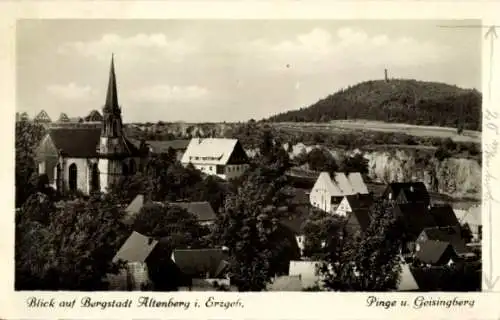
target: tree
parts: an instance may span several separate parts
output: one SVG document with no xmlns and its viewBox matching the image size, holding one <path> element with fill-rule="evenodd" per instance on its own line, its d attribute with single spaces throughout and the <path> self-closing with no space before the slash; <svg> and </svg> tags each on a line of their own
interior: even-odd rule
<svg viewBox="0 0 500 320">
<path fill-rule="evenodd" d="M 40 124 L 27 121 L 16 122 L 15 133 L 15 175 L 16 197 L 16 207 L 19 207 L 36 189 L 36 177 L 38 169 L 35 160 L 35 154 L 37 147 L 45 133 L 44 127 Z"/>
<path fill-rule="evenodd" d="M 340 171 L 348 173 L 353 172 L 358 172 L 365 177 L 367 176 L 369 171 L 368 168 L 368 161 L 361 153 L 357 153 L 357 154 L 350 156 L 345 157 L 342 162 L 340 166 Z"/>
<path fill-rule="evenodd" d="M 461 238 L 467 243 L 469 243 L 472 241 L 473 237 L 472 231 L 468 223 L 465 223 L 460 225 L 461 234 Z"/>
<path fill-rule="evenodd" d="M 401 270 L 401 262 L 399 254 L 401 247 L 401 227 L 399 222 L 392 213 L 392 208 L 381 202 L 377 202 L 372 209 L 370 223 L 365 232 L 355 234 L 341 230 L 341 236 L 334 241 L 326 257 L 325 262 L 320 269 L 325 278 L 325 285 L 329 290 L 350 291 L 385 291 L 395 289 L 398 283 Z"/>
<path fill-rule="evenodd" d="M 44 226 L 36 221 L 20 218 L 16 224 L 16 260 L 16 286 L 21 290 L 29 289 L 46 290 L 78 290 L 83 291 L 106 290 L 107 286 L 106 276 L 110 273 L 115 273 L 121 265 L 112 262 L 113 257 L 129 233 L 128 228 L 121 223 L 124 214 L 113 197 L 96 194 L 87 201 L 79 200 L 65 203 L 52 214 L 48 225 Z M 19 214 L 23 217 L 26 209 L 23 208 Z M 27 270 L 26 265 L 32 266 Z"/>
<path fill-rule="evenodd" d="M 332 173 L 338 170 L 338 166 L 335 161 L 332 155 L 326 150 L 319 148 L 314 148 L 308 153 L 307 158 L 307 162 L 311 170 L 320 171 L 324 171 Z"/>
<path fill-rule="evenodd" d="M 260 291 L 265 289 L 272 276 L 275 269 L 273 262 L 277 254 L 276 250 L 275 233 L 279 228 L 279 220 L 282 214 L 279 208 L 283 206 L 285 199 L 283 194 L 284 178 L 279 171 L 274 168 L 264 167 L 258 167 L 255 171 L 251 172 L 238 188 L 235 194 L 230 194 L 226 200 L 224 212 L 220 216 L 217 222 L 217 232 L 220 243 L 229 248 L 230 256 L 230 268 L 233 281 L 240 291 Z"/>
<path fill-rule="evenodd" d="M 305 237 L 304 250 L 303 255 L 316 260 L 320 260 L 324 259 L 326 253 L 330 247 L 330 244 L 337 240 L 334 238 L 341 236 L 342 229 L 345 223 L 345 219 L 341 216 L 325 212 L 321 210 L 312 209 L 312 211 L 302 228 Z"/>
</svg>

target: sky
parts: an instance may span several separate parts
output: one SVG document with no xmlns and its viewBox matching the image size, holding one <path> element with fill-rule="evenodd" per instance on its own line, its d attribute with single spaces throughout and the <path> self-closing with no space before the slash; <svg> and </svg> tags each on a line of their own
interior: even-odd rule
<svg viewBox="0 0 500 320">
<path fill-rule="evenodd" d="M 70 116 L 84 116 L 94 109 L 101 110 L 104 103 L 111 57 L 114 52 L 119 99 L 124 122 L 151 122 L 164 121 L 209 122 L 258 120 L 284 111 L 306 107 L 345 87 L 369 80 L 384 79 L 384 69 L 388 69 L 389 77 L 441 82 L 481 90 L 481 60 L 482 30 L 478 28 L 444 28 L 439 26 L 478 25 L 479 21 L 381 20 L 376 21 L 360 20 L 19 20 L 16 27 L 17 110 L 33 116 L 44 109 L 54 121 L 63 112 Z"/>
</svg>

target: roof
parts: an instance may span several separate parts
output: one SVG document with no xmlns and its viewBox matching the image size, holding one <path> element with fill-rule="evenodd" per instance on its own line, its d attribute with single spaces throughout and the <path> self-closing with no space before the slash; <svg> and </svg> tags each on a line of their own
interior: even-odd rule
<svg viewBox="0 0 500 320">
<path fill-rule="evenodd" d="M 61 113 L 59 118 L 58 121 L 61 122 L 69 122 L 70 120 L 66 113 Z"/>
<path fill-rule="evenodd" d="M 423 182 L 405 182 L 401 183 L 390 183 L 388 188 L 391 188 L 394 194 L 394 199 L 403 191 L 405 194 L 406 198 L 409 203 L 422 202 L 422 201 L 428 203 L 430 200 L 430 196 Z"/>
<path fill-rule="evenodd" d="M 103 117 L 100 112 L 96 110 L 92 110 L 84 119 L 86 121 L 99 122 L 103 120 Z"/>
<path fill-rule="evenodd" d="M 182 163 L 200 163 L 218 165 L 226 165 L 238 142 L 238 139 L 212 138 L 192 138 L 181 160 Z"/>
<path fill-rule="evenodd" d="M 366 184 L 365 184 L 361 174 L 358 172 L 350 172 L 347 177 L 349 181 L 355 192 L 359 193 L 360 194 L 368 194 L 369 192 Z"/>
<path fill-rule="evenodd" d="M 353 188 L 347 177 L 344 173 L 340 172 L 336 172 L 333 177 L 334 178 L 334 182 L 342 192 L 343 195 L 349 195 L 354 194 L 356 193 Z"/>
<path fill-rule="evenodd" d="M 98 156 L 97 149 L 100 142 L 101 128 L 94 126 L 83 126 L 81 127 L 55 127 L 49 129 L 48 133 L 56 149 L 61 150 L 65 156 L 79 158 L 85 158 L 96 157 Z M 138 154 L 139 152 L 136 146 L 131 143 L 128 139 L 124 138 L 127 147 L 131 154 Z"/>
<path fill-rule="evenodd" d="M 326 189 L 331 196 L 342 196 L 343 194 L 342 190 L 333 182 L 328 172 L 321 172 L 314 186 L 315 189 Z"/>
<path fill-rule="evenodd" d="M 270 291 L 302 291 L 302 283 L 300 275 L 296 275 L 298 276 L 282 276 L 276 277 L 272 283 L 268 285 L 267 290 Z"/>
<path fill-rule="evenodd" d="M 396 207 L 402 215 L 401 217 L 404 224 L 406 228 L 406 232 L 410 235 L 417 237 L 421 233 L 423 229 L 430 227 L 435 227 L 436 223 L 430 214 L 427 207 L 424 203 L 409 203 L 405 204 L 398 204 Z"/>
<path fill-rule="evenodd" d="M 426 234 L 428 240 L 444 242 L 451 244 L 453 248 L 458 254 L 467 253 L 468 251 L 465 242 L 462 238 L 460 233 L 454 228 L 450 227 L 436 227 L 432 228 L 426 228 L 421 232 Z"/>
<path fill-rule="evenodd" d="M 361 231 L 365 232 L 368 228 L 370 225 L 371 220 L 370 213 L 370 208 L 356 208 L 350 213 L 346 222 L 348 226 L 355 226 L 354 219 L 356 220 L 361 230 Z"/>
<path fill-rule="evenodd" d="M 139 233 L 134 231 L 125 242 L 119 250 L 113 259 L 113 262 L 120 260 L 131 262 L 144 262 L 157 244 L 159 242 L 151 238 L 145 236 Z"/>
<path fill-rule="evenodd" d="M 482 215 L 481 206 L 475 206 L 477 207 L 473 207 L 466 211 L 464 210 L 456 210 L 456 214 L 458 219 L 461 224 L 467 223 L 470 226 L 478 226 L 482 225 Z"/>
<path fill-rule="evenodd" d="M 150 140 L 146 141 L 146 145 L 147 143 L 151 148 L 153 153 L 167 153 L 170 148 L 171 148 L 175 150 L 184 150 L 188 147 L 190 140 L 185 139 L 183 140 L 172 140 L 162 141 Z"/>
<path fill-rule="evenodd" d="M 437 226 L 442 227 L 459 225 L 459 222 L 451 206 L 446 204 L 446 205 L 435 206 L 430 209 L 430 213 L 433 217 L 436 222 Z"/>
<path fill-rule="evenodd" d="M 450 243 L 446 242 L 432 240 L 428 240 L 419 244 L 417 248 L 415 256 L 421 261 L 425 263 L 434 264 L 440 261 L 442 257 L 446 251 L 451 249 Z"/>
<path fill-rule="evenodd" d="M 196 277 L 204 277 L 208 274 L 211 278 L 215 278 L 219 277 L 228 265 L 227 260 L 228 258 L 226 253 L 221 249 L 176 249 L 172 255 L 172 259 L 184 275 Z"/>
<path fill-rule="evenodd" d="M 126 208 L 125 210 L 127 217 L 128 218 L 132 218 L 138 214 L 142 208 L 144 204 L 144 195 L 140 194 L 138 194 Z"/>
<path fill-rule="evenodd" d="M 411 270 L 409 265 L 406 263 L 402 263 L 400 276 L 397 290 L 400 291 L 414 291 L 419 289 L 418 283 L 417 282 Z"/>
<path fill-rule="evenodd" d="M 203 201 L 205 202 L 170 202 L 171 205 L 180 207 L 184 209 L 197 217 L 198 221 L 212 221 L 216 219 L 216 215 L 212 207 L 209 202 Z"/>
<path fill-rule="evenodd" d="M 45 110 L 42 110 L 34 119 L 34 121 L 45 122 L 51 122 L 51 120 L 49 116 Z"/>
<path fill-rule="evenodd" d="M 352 210 L 359 208 L 365 209 L 366 208 L 370 208 L 374 202 L 373 199 L 372 195 L 368 194 L 357 194 L 353 195 L 349 195 L 345 196 L 345 197 L 349 204 Z"/>
</svg>

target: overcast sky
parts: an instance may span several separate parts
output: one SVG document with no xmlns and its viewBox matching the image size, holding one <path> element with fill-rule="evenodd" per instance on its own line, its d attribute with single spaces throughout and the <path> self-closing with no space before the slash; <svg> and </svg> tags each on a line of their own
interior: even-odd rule
<svg viewBox="0 0 500 320">
<path fill-rule="evenodd" d="M 245 121 L 251 118 L 258 119 L 283 111 L 307 106 L 344 87 L 368 80 L 383 78 L 385 67 L 391 77 L 443 82 L 469 88 L 481 89 L 481 60 L 482 30 L 472 28 L 440 28 L 439 25 L 476 24 L 480 22 L 407 21 L 299 20 L 79 20 L 21 20 L 17 26 L 17 109 L 33 116 L 44 108 L 55 121 L 63 111 L 70 116 L 84 116 L 93 109 L 101 109 L 104 102 L 111 55 L 114 51 L 120 104 L 125 122 L 166 121 Z"/>
</svg>

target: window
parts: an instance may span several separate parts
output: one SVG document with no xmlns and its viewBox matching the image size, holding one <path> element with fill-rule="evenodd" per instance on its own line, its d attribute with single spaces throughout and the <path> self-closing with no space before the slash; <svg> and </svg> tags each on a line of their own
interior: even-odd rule
<svg viewBox="0 0 500 320">
<path fill-rule="evenodd" d="M 213 167 L 211 165 L 209 168 L 209 171 L 212 171 L 213 169 Z"/>
<path fill-rule="evenodd" d="M 388 199 L 391 200 L 392 200 L 392 193 L 389 193 L 388 195 Z"/>
<path fill-rule="evenodd" d="M 219 174 L 224 174 L 224 165 L 217 165 L 216 168 L 216 173 Z"/>
<path fill-rule="evenodd" d="M 77 189 L 77 167 L 75 163 L 72 163 L 69 167 L 69 189 L 72 191 L 76 191 Z"/>
</svg>

